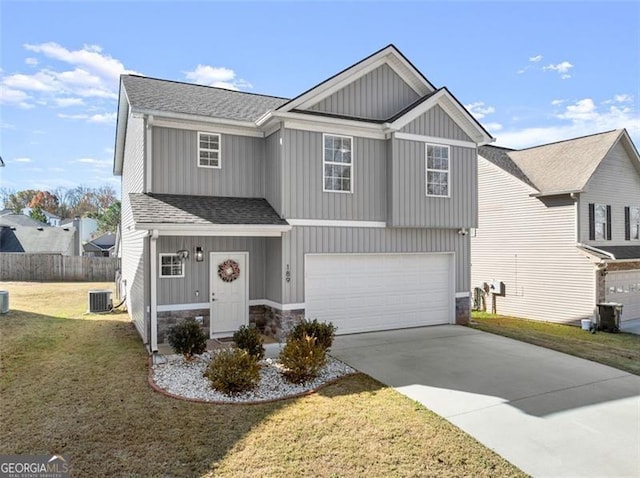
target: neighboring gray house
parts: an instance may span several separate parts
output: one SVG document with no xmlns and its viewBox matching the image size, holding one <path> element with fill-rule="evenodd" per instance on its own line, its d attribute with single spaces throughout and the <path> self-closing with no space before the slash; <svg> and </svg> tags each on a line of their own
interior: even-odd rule
<svg viewBox="0 0 640 478">
<path fill-rule="evenodd" d="M 116 241 L 116 235 L 111 233 L 105 233 L 87 242 L 83 246 L 83 255 L 87 256 L 106 257 L 110 257 L 114 252 Z"/>
<path fill-rule="evenodd" d="M 516 151 L 492 146 L 479 147 L 479 226 L 472 240 L 472 287 L 479 287 L 492 281 L 504 283 L 503 295 L 495 296 L 497 313 L 526 318 L 558 322 L 570 322 L 593 317 L 597 302 L 618 302 L 623 304 L 623 320 L 640 318 L 640 157 L 626 130 L 617 130 Z"/>
<path fill-rule="evenodd" d="M 57 227 L 61 225 L 61 218 L 56 215 L 44 210 L 41 210 L 47 220 L 47 224 L 51 226 Z M 30 214 L 33 209 L 34 208 L 26 207 L 22 210 L 22 215 L 30 216 Z"/>
<path fill-rule="evenodd" d="M 122 278 L 129 314 L 152 352 L 165 340 L 167 328 L 182 317 L 199 317 L 211 337 L 228 336 L 243 324 L 255 323 L 267 333 L 279 335 L 300 315 L 334 322 L 340 334 L 467 321 L 469 317 L 470 261 L 469 229 L 477 226 L 477 146 L 493 140 L 447 89 L 434 87 L 392 44 L 317 85 L 292 100 L 129 75 L 121 77 L 114 168 L 114 174 L 122 176 L 122 216 L 121 231 Z"/>
<path fill-rule="evenodd" d="M 0 253 L 7 253 L 53 254 L 68 255 L 66 256 L 75 255 L 74 247 L 75 243 L 76 231 L 74 227 L 66 228 L 42 227 L 20 226 L 6 226 L 0 225 Z"/>
</svg>

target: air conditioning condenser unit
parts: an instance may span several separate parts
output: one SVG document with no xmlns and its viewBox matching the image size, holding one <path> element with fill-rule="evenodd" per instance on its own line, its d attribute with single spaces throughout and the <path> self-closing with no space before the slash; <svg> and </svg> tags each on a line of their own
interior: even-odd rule
<svg viewBox="0 0 640 478">
<path fill-rule="evenodd" d="M 94 290 L 88 292 L 89 310 L 90 313 L 108 312 L 113 308 L 111 294 L 112 296 L 112 291 L 108 290 Z"/>
<path fill-rule="evenodd" d="M 5 314 L 9 312 L 9 292 L 7 291 L 0 291 L 0 312 L 1 314 Z"/>
</svg>

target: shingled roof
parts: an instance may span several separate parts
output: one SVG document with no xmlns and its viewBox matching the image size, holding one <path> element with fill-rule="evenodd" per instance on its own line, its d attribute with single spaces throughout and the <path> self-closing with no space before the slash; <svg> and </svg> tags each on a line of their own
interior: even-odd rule
<svg viewBox="0 0 640 478">
<path fill-rule="evenodd" d="M 512 149 L 490 145 L 478 146 L 478 154 L 503 170 L 531 186 L 535 188 L 535 186 L 524 173 L 513 161 L 509 156 L 509 153 L 515 151 Z"/>
<path fill-rule="evenodd" d="M 259 198 L 247 198 L 161 194 L 129 193 L 135 224 L 194 225 L 267 225 L 288 226 L 287 221 L 281 218 L 265 199 Z"/>
<path fill-rule="evenodd" d="M 254 121 L 268 111 L 276 108 L 286 103 L 288 99 L 192 84 L 151 78 L 134 75 L 121 75 L 122 82 L 131 107 L 147 111 L 159 111 L 218 118 L 241 121 Z"/>
</svg>

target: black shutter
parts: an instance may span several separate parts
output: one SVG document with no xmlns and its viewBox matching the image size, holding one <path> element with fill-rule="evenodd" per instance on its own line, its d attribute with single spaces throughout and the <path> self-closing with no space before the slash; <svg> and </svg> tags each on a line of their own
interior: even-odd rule
<svg viewBox="0 0 640 478">
<path fill-rule="evenodd" d="M 611 210 L 611 206 L 607 204 L 606 209 L 607 221 L 606 240 L 611 240 L 612 238 L 612 223 Z"/>
<path fill-rule="evenodd" d="M 595 206 L 593 203 L 589 203 L 589 240 L 595 240 Z"/>
<path fill-rule="evenodd" d="M 631 239 L 630 220 L 630 207 L 625 207 L 624 211 L 625 213 L 625 240 L 629 241 Z"/>
</svg>

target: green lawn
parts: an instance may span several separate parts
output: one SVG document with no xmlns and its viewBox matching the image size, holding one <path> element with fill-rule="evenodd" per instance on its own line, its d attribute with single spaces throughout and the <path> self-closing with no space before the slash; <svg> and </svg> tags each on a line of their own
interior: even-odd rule
<svg viewBox="0 0 640 478">
<path fill-rule="evenodd" d="M 322 476 L 346 477 L 361 476 L 432 476 L 437 477 L 524 476 L 520 471 L 452 425 L 421 406 L 364 375 L 351 376 L 308 397 L 260 405 L 214 405 L 175 400 L 154 392 L 147 383 L 148 357 L 135 330 L 125 314 L 85 315 L 88 289 L 112 288 L 111 284 L 79 284 L 3 283 L 0 288 L 10 290 L 11 313 L 0 317 L 0 424 L 0 454 L 63 454 L 70 464 L 72 476 L 187 477 Z"/>
<path fill-rule="evenodd" d="M 626 333 L 619 333 L 615 334 L 603 332 L 592 334 L 583 330 L 579 327 L 496 315 L 480 312 L 473 312 L 470 326 L 479 330 L 501 335 L 548 348 L 604 364 L 635 374 L 640 376 L 640 336 Z"/>
</svg>

